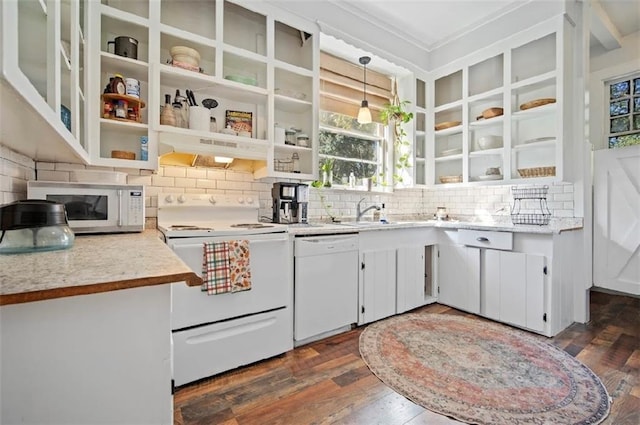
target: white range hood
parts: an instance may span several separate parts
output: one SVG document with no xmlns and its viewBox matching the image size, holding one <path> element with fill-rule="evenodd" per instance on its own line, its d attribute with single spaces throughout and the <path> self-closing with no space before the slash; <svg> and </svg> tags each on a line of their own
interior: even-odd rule
<svg viewBox="0 0 640 425">
<path fill-rule="evenodd" d="M 160 126 L 158 139 L 159 143 L 159 155 L 171 152 L 177 152 L 242 159 L 266 161 L 270 147 L 270 142 L 265 139 L 260 139 L 216 133 L 204 132 L 168 126 Z"/>
</svg>

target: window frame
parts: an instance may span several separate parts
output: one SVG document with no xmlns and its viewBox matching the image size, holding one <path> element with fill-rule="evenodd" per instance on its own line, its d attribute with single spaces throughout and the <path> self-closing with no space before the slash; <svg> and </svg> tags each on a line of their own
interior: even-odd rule
<svg viewBox="0 0 640 425">
<path fill-rule="evenodd" d="M 390 160 L 388 157 L 388 148 L 390 133 L 389 126 L 381 123 L 382 129 L 382 135 L 376 136 L 352 130 L 344 129 L 320 123 L 318 128 L 319 133 L 323 131 L 359 139 L 377 142 L 376 153 L 377 161 L 364 161 L 354 158 L 331 155 L 320 153 L 320 143 L 318 146 L 318 163 L 321 164 L 323 160 L 329 158 L 356 163 L 363 162 L 376 165 L 377 169 L 376 175 L 383 175 L 383 179 L 376 179 L 371 186 L 373 191 L 383 192 L 393 190 L 392 185 L 389 184 L 389 172 Z M 333 176 L 334 180 L 332 188 L 356 190 L 367 190 L 358 179 L 355 188 L 350 188 L 348 182 L 345 184 L 338 179 L 342 176 Z M 331 111 L 319 110 L 319 114 L 326 113 L 344 115 Z"/>
<path fill-rule="evenodd" d="M 640 71 L 635 71 L 623 76 L 614 78 L 606 81 L 604 85 L 605 92 L 604 101 L 604 108 L 606 112 L 604 115 L 604 133 L 606 146 L 610 149 L 623 147 L 627 145 L 618 146 L 617 143 L 613 145 L 610 139 L 614 137 L 619 137 L 629 135 L 640 134 L 640 129 L 634 129 L 634 116 L 640 115 L 640 112 L 634 112 L 634 98 L 640 98 L 640 92 L 634 92 L 634 80 L 640 79 Z M 611 98 L 611 86 L 628 80 L 630 87 L 630 91 L 628 96 L 615 99 Z M 627 114 L 612 116 L 610 106 L 611 102 L 619 101 L 619 100 L 629 99 L 629 111 Z M 619 117 L 628 117 L 630 126 L 628 131 L 613 133 L 611 131 L 611 120 Z"/>
</svg>

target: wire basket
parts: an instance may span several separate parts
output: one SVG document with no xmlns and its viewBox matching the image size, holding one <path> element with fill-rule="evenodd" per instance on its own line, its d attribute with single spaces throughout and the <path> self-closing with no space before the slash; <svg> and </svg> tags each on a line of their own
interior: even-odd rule
<svg viewBox="0 0 640 425">
<path fill-rule="evenodd" d="M 274 159 L 274 169 L 275 171 L 284 172 L 293 172 L 293 159 Z"/>
<path fill-rule="evenodd" d="M 546 186 L 534 187 L 524 187 L 512 186 L 511 190 L 514 199 L 546 199 L 549 187 L 545 185 Z"/>
<path fill-rule="evenodd" d="M 511 214 L 512 222 L 513 224 L 528 225 L 548 225 L 550 220 L 551 214 L 541 213 L 534 213 L 532 214 Z"/>
</svg>

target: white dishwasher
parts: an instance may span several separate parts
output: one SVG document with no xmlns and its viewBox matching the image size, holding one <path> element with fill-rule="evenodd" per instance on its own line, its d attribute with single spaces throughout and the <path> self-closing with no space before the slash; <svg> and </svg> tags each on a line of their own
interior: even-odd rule
<svg viewBox="0 0 640 425">
<path fill-rule="evenodd" d="M 339 332 L 357 322 L 358 313 L 358 234 L 353 234 L 340 235 L 295 237 L 294 246 L 294 312 L 294 337 L 296 346 Z"/>
</svg>

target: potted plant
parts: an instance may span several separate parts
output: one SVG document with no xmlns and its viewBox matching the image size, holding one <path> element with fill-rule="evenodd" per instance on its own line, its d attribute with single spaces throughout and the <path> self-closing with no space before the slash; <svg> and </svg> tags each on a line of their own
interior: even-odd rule
<svg viewBox="0 0 640 425">
<path fill-rule="evenodd" d="M 408 101 L 400 101 L 397 95 L 395 95 L 393 101 L 385 105 L 380 114 L 382 121 L 387 122 L 387 124 L 393 128 L 394 142 L 394 163 L 395 171 L 393 175 L 394 184 L 403 182 L 402 172 L 411 166 L 410 160 L 411 152 L 410 148 L 411 142 L 406 139 L 407 135 L 402 125 L 409 123 L 414 117 L 413 112 L 408 112 L 405 108 L 411 103 Z"/>
<path fill-rule="evenodd" d="M 320 169 L 322 172 L 322 181 L 324 187 L 332 187 L 333 174 L 334 158 L 326 158 L 321 165 Z"/>
</svg>

